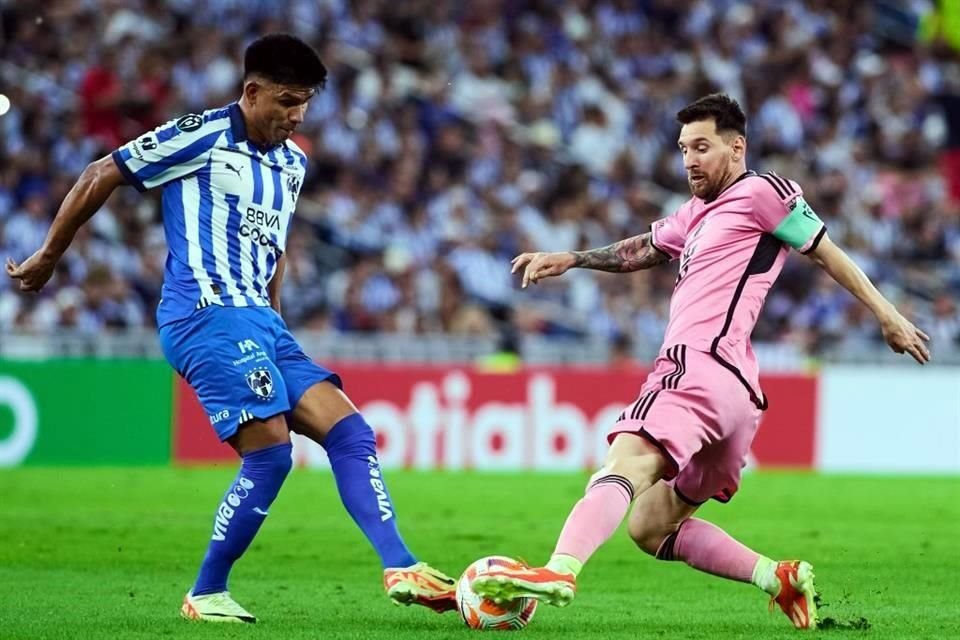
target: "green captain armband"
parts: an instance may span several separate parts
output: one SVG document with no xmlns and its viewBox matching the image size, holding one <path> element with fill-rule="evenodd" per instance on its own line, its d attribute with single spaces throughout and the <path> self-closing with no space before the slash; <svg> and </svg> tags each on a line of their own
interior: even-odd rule
<svg viewBox="0 0 960 640">
<path fill-rule="evenodd" d="M 775 237 L 798 251 L 806 249 L 805 252 L 814 249 L 825 228 L 824 224 L 818 216 L 806 202 L 802 196 L 799 196 L 788 205 L 789 213 L 772 232 Z"/>
</svg>

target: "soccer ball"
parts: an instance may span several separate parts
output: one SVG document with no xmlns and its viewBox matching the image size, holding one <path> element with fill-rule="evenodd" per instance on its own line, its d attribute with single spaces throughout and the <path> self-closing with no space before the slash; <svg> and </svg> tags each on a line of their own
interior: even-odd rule
<svg viewBox="0 0 960 640">
<path fill-rule="evenodd" d="M 469 628 L 485 630 L 516 630 L 524 628 L 532 619 L 538 603 L 534 598 L 523 598 L 498 604 L 475 593 L 470 586 L 472 580 L 492 569 L 519 565 L 516 560 L 501 556 L 489 556 L 477 560 L 468 567 L 458 581 L 456 596 L 460 615 Z"/>
</svg>

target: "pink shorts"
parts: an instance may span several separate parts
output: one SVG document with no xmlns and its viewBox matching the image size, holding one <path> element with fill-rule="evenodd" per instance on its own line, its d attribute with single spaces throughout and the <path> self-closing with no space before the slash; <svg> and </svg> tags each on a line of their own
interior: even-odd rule
<svg viewBox="0 0 960 640">
<path fill-rule="evenodd" d="M 748 390 L 736 376 L 717 362 L 710 354 L 690 349 L 683 345 L 674 345 L 659 354 L 638 398 L 623 412 L 608 436 L 609 443 L 620 433 L 637 433 L 658 447 L 671 465 L 664 479 L 670 483 L 679 497 L 690 504 L 699 505 L 711 498 L 727 502 L 738 489 L 743 468 L 758 426 L 761 411 L 751 400 Z"/>
</svg>

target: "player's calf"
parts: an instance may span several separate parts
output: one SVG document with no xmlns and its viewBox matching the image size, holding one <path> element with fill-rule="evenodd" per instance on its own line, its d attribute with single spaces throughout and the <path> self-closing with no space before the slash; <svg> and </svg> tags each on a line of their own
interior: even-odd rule
<svg viewBox="0 0 960 640">
<path fill-rule="evenodd" d="M 418 561 L 403 541 L 398 528 L 396 511 L 377 457 L 375 434 L 372 429 L 358 412 L 341 419 L 330 431 L 322 443 L 327 453 L 342 502 L 347 510 L 374 548 L 385 568 L 411 567 Z"/>
<path fill-rule="evenodd" d="M 201 596 L 226 592 L 229 573 L 234 564 L 246 551 L 264 522 L 269 510 L 292 466 L 291 454 L 292 448 L 288 442 L 244 453 L 241 468 L 218 507 L 214 518 L 213 531 L 202 565 L 191 593 Z"/>
<path fill-rule="evenodd" d="M 377 456 L 375 435 L 372 429 L 359 413 L 353 413 L 338 421 L 329 431 L 321 443 L 327 452 L 341 498 L 347 510 L 379 555 L 384 567 L 384 586 L 388 596 L 396 604 L 425 606 L 439 613 L 456 609 L 456 580 L 416 559 L 404 542 L 399 531 L 395 509 L 384 479 Z"/>
<path fill-rule="evenodd" d="M 668 561 L 679 560 L 698 570 L 723 578 L 754 584 L 771 596 L 770 608 L 778 604 L 797 629 L 816 628 L 817 618 L 813 569 L 809 563 L 798 561 L 776 562 L 748 548 L 718 527 L 700 519 L 689 518 L 673 533 L 664 538 L 656 552 L 656 559 Z M 644 550 L 649 550 L 655 538 L 642 535 L 642 528 L 638 525 L 631 535 L 638 534 L 635 539 Z"/>
</svg>

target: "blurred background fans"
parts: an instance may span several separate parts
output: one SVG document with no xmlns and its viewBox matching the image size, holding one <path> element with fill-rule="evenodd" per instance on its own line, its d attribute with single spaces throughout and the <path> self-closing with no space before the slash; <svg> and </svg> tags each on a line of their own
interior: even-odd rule
<svg viewBox="0 0 960 640">
<path fill-rule="evenodd" d="M 603 361 L 624 356 L 650 359 L 662 339 L 675 272 L 669 267 L 629 278 L 581 271 L 520 294 L 508 271 L 509 258 L 521 251 L 584 249 L 636 234 L 689 198 L 676 142 L 675 110 L 701 94 L 720 89 L 738 98 L 749 113 L 749 165 L 798 180 L 837 242 L 845 246 L 888 296 L 933 337 L 933 349 L 946 358 L 960 340 L 960 1 L 901 2 L 676 0 L 478 1 L 212 0 L 68 0 L 47 2 L 0 1 L 0 252 L 21 261 L 39 246 L 60 201 L 86 163 L 173 116 L 227 103 L 240 96 L 240 52 L 257 34 L 290 31 L 316 45 L 332 72 L 326 90 L 315 98 L 296 140 L 312 158 L 291 238 L 283 298 L 286 320 L 320 354 L 336 348 L 354 356 L 393 333 L 405 335 L 403 359 L 488 356 L 504 345 L 534 361 Z M 165 255 L 157 192 L 146 198 L 122 188 L 81 232 L 43 295 L 22 298 L 0 280 L 0 333 L 44 335 L 82 345 L 85 336 L 134 335 L 153 326 Z M 872 316 L 804 259 L 793 255 L 767 303 L 754 337 L 769 361 L 796 362 L 810 355 L 855 358 L 880 354 L 884 348 Z M 156 354 L 151 331 L 118 344 Z"/>
</svg>

